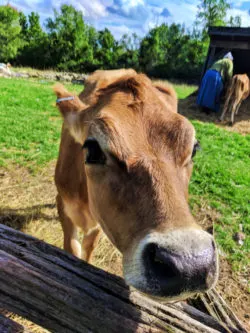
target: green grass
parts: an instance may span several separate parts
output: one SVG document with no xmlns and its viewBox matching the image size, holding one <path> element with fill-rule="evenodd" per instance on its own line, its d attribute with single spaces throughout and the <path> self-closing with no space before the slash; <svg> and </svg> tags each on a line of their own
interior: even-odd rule
<svg viewBox="0 0 250 333">
<path fill-rule="evenodd" d="M 195 91 L 196 91 L 198 87 L 194 85 L 180 84 L 174 84 L 175 89 L 177 93 L 179 99 L 184 99 Z"/>
<path fill-rule="evenodd" d="M 202 149 L 196 156 L 194 170 L 190 185 L 191 201 L 191 205 L 200 204 L 201 198 L 207 202 L 209 206 L 217 210 L 220 214 L 219 223 L 215 225 L 217 240 L 232 262 L 235 269 L 246 270 L 249 263 L 248 258 L 250 246 L 249 236 L 245 241 L 243 246 L 237 245 L 232 236 L 239 231 L 239 224 L 243 225 L 244 233 L 249 235 L 250 231 L 250 174 L 249 170 L 250 146 L 250 136 L 244 136 L 221 129 L 212 124 L 206 124 L 196 121 L 192 121 L 197 133 L 197 137 L 200 141 Z"/>
<path fill-rule="evenodd" d="M 0 166 L 5 166 L 10 163 L 14 163 L 26 166 L 33 170 L 39 165 L 43 166 L 49 161 L 57 157 L 59 137 L 60 137 L 61 120 L 57 108 L 55 108 L 55 96 L 52 90 L 53 83 L 15 79 L 8 79 L 0 78 L 0 89 L 1 93 L 0 104 Z M 75 86 L 70 89 L 80 91 L 83 87 Z"/>
<path fill-rule="evenodd" d="M 234 268 L 240 271 L 244 271 L 247 264 L 247 254 L 250 246 L 249 239 L 245 241 L 243 246 L 237 245 L 233 239 L 233 234 L 239 230 L 239 224 L 243 225 L 244 232 L 249 234 L 250 210 L 250 175 L 249 168 L 250 146 L 250 136 L 244 136 L 221 129 L 210 123 L 193 122 L 203 150 L 195 158 L 195 166 L 190 186 L 191 198 L 191 206 L 198 205 L 203 201 L 220 213 L 221 218 L 215 226 L 217 241 L 233 264 Z M 0 104 L 0 165 L 5 167 L 15 164 L 27 167 L 33 171 L 39 170 L 50 161 L 57 158 L 61 126 L 62 122 L 58 111 L 55 107 L 55 97 L 51 89 L 54 83 L 42 81 L 30 81 L 22 79 L 8 79 L 0 78 L 0 89 L 1 93 Z M 184 85 L 175 85 L 179 98 L 184 98 L 194 91 L 197 87 Z M 82 90 L 82 86 L 75 86 L 68 84 L 69 89 L 78 92 Z"/>
</svg>

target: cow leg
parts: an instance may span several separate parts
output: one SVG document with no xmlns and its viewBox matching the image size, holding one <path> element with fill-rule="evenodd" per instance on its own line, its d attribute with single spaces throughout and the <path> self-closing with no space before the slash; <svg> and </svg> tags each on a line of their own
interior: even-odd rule
<svg viewBox="0 0 250 333">
<path fill-rule="evenodd" d="M 69 252 L 89 262 L 91 258 L 92 253 L 99 239 L 100 231 L 88 208 L 88 204 L 84 204 L 73 201 L 65 201 L 63 204 L 63 215 L 61 219 L 64 233 L 64 249 Z M 82 247 L 78 241 L 77 228 L 80 228 L 84 233 L 83 241 L 82 242 Z"/>
<path fill-rule="evenodd" d="M 77 226 L 73 224 L 72 220 L 65 214 L 63 201 L 59 194 L 56 199 L 58 212 L 63 231 L 64 237 L 64 250 L 74 255 L 79 258 L 81 258 L 81 247 L 80 243 L 78 239 L 78 233 Z"/>
<path fill-rule="evenodd" d="M 233 126 L 234 122 L 234 121 L 235 107 L 233 110 L 232 108 L 231 117 L 230 125 Z"/>
<path fill-rule="evenodd" d="M 234 111 L 233 113 L 232 111 L 231 116 L 230 126 L 233 126 L 234 122 Z"/>
<path fill-rule="evenodd" d="M 240 101 L 235 111 L 235 114 L 238 115 L 238 112 L 241 105 L 242 101 Z"/>
<path fill-rule="evenodd" d="M 94 249 L 97 245 L 101 235 L 101 231 L 98 226 L 94 228 L 89 230 L 84 236 L 82 243 L 82 259 L 88 262 L 90 262 L 92 258 L 93 251 Z"/>
<path fill-rule="evenodd" d="M 220 117 L 220 121 L 223 121 L 226 113 L 227 113 L 227 105 L 226 107 L 224 106 L 222 115 Z"/>
<path fill-rule="evenodd" d="M 222 115 L 220 117 L 220 121 L 223 121 L 226 113 L 227 112 L 227 108 L 224 106 Z"/>
<path fill-rule="evenodd" d="M 236 112 L 240 105 L 241 104 L 237 102 L 239 101 L 235 101 L 232 107 L 231 114 L 231 118 L 230 125 L 233 126 L 234 122 L 234 116 Z"/>
<path fill-rule="evenodd" d="M 227 113 L 229 105 L 230 100 L 231 98 L 231 94 L 229 94 L 226 99 L 226 101 L 224 105 L 223 112 L 220 118 L 220 121 L 223 121 L 226 113 Z"/>
</svg>

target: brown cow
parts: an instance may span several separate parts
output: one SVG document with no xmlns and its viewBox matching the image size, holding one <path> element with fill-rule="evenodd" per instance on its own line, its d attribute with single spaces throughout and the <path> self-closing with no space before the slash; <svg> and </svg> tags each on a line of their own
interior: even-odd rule
<svg viewBox="0 0 250 333">
<path fill-rule="evenodd" d="M 193 127 L 187 119 L 177 113 L 177 101 L 175 92 L 171 87 L 158 84 L 154 85 L 149 78 L 132 70 L 99 71 L 90 76 L 81 97 L 73 96 L 61 86 L 54 87 L 58 97 L 57 104 L 64 118 L 59 157 L 57 164 L 55 178 L 58 191 L 57 202 L 58 210 L 64 233 L 64 249 L 89 261 L 100 234 L 99 224 L 112 242 L 123 255 L 124 277 L 129 284 L 151 295 L 169 300 L 176 300 L 211 288 L 216 282 L 218 269 L 216 248 L 212 236 L 198 226 L 190 212 L 187 199 L 188 195 L 188 187 L 193 165 L 192 158 L 198 146 Z M 77 228 L 81 228 L 85 235 L 81 246 L 77 237 Z"/>
<path fill-rule="evenodd" d="M 231 83 L 228 89 L 227 94 L 226 101 L 224 105 L 223 112 L 220 118 L 220 121 L 223 121 L 226 113 L 229 111 L 231 112 L 231 125 L 233 125 L 234 121 L 234 114 L 238 115 L 237 114 L 243 100 L 244 101 L 250 94 L 250 82 L 248 77 L 245 73 L 241 75 L 234 75 Z"/>
</svg>

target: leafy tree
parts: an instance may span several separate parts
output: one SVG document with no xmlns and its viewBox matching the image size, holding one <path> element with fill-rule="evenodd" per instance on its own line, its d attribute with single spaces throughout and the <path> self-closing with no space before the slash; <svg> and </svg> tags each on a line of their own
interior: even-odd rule
<svg viewBox="0 0 250 333">
<path fill-rule="evenodd" d="M 38 13 L 32 12 L 31 13 L 29 16 L 29 21 L 28 38 L 30 42 L 36 41 L 34 42 L 36 42 L 43 38 L 45 34 L 40 24 L 40 17 Z"/>
<path fill-rule="evenodd" d="M 28 25 L 27 18 L 23 12 L 19 12 L 19 23 L 21 27 L 21 36 L 23 40 L 26 40 L 28 33 Z"/>
<path fill-rule="evenodd" d="M 199 5 L 198 6 L 197 22 L 202 28 L 204 38 L 207 38 L 207 33 L 209 26 L 222 26 L 226 25 L 226 20 L 225 22 L 227 12 L 230 8 L 231 6 L 227 0 L 201 0 Z"/>
<path fill-rule="evenodd" d="M 234 16 L 236 17 L 230 16 L 230 18 L 228 24 L 232 27 L 241 27 L 242 21 L 241 16 Z"/>
<path fill-rule="evenodd" d="M 40 18 L 38 13 L 32 12 L 28 17 L 28 22 L 26 16 L 22 13 L 19 14 L 19 21 L 22 29 L 21 31 L 21 35 L 23 39 L 23 46 L 18 55 L 17 60 L 18 63 L 24 65 L 40 68 L 44 68 L 49 63 L 48 42 L 47 34 L 43 30 L 40 24 Z"/>
<path fill-rule="evenodd" d="M 97 59 L 99 63 L 100 67 L 110 69 L 108 68 L 112 68 L 116 67 L 118 54 L 117 52 L 118 50 L 118 45 L 114 37 L 108 28 L 103 29 L 105 30 L 99 31 L 98 36 L 98 48 L 96 54 Z"/>
<path fill-rule="evenodd" d="M 231 3 L 228 2 L 228 0 L 200 0 L 198 7 L 198 12 L 195 23 L 194 28 L 196 31 L 201 28 L 202 34 L 201 38 L 197 38 L 203 43 L 203 56 L 200 58 L 202 59 L 207 51 L 209 42 L 208 30 L 209 26 L 228 26 L 226 25 L 237 27 L 241 26 L 241 16 L 231 17 L 227 22 L 226 18 L 228 11 L 231 7 Z"/>
<path fill-rule="evenodd" d="M 232 17 L 226 23 L 226 14 L 230 7 L 229 0 L 200 0 L 196 21 L 191 32 L 182 25 L 178 24 L 163 24 L 151 29 L 142 40 L 135 34 L 123 35 L 120 41 L 116 41 L 113 35 L 107 28 L 98 32 L 84 21 L 81 11 L 77 11 L 72 5 L 62 5 L 59 11 L 54 10 L 54 16 L 46 21 L 46 31 L 41 28 L 39 15 L 33 11 L 27 18 L 23 13 L 19 13 L 10 6 L 0 6 L 0 61 L 7 61 L 12 58 L 16 63 L 39 68 L 55 68 L 62 70 L 89 72 L 99 68 L 108 69 L 121 67 L 126 68 L 130 67 L 145 71 L 150 75 L 157 77 L 186 79 L 199 77 L 205 58 L 209 41 L 207 30 L 210 25 L 220 25 L 241 26 L 241 20 L 240 16 Z"/>
<path fill-rule="evenodd" d="M 22 43 L 20 36 L 21 27 L 19 21 L 19 15 L 16 9 L 8 5 L 6 6 L 0 6 L 0 46 L 1 44 L 0 51 L 0 61 L 7 62 L 16 57 L 19 48 L 21 47 Z"/>
<path fill-rule="evenodd" d="M 180 25 L 172 24 L 170 27 L 166 24 L 162 24 L 161 26 L 154 28 L 149 31 L 148 35 L 142 40 L 140 48 L 140 63 L 143 68 L 150 73 L 154 69 L 158 66 L 162 66 L 170 68 L 171 66 L 170 62 L 172 62 L 172 66 L 175 60 L 172 57 L 173 53 L 176 58 L 180 50 L 181 45 L 183 37 L 182 35 L 183 33 L 182 29 Z M 178 49 L 178 52 L 175 50 Z"/>
<path fill-rule="evenodd" d="M 80 71 L 88 70 L 89 65 L 93 65 L 95 63 L 94 56 L 94 51 L 96 47 L 97 39 L 97 35 L 94 28 L 87 25 L 84 21 L 81 12 L 76 10 L 72 5 L 62 5 L 59 13 L 54 9 L 54 19 L 50 18 L 47 20 L 46 27 L 48 31 L 49 46 L 50 52 L 51 66 L 61 69 L 76 70 L 82 70 Z"/>
<path fill-rule="evenodd" d="M 203 38 L 204 40 L 208 39 L 208 30 L 209 26 L 224 26 L 228 25 L 234 27 L 241 27 L 241 17 L 239 16 L 235 17 L 231 16 L 228 22 L 226 18 L 228 11 L 232 6 L 228 0 L 200 0 L 200 4 L 198 6 L 198 13 L 196 19 L 196 23 L 202 28 Z"/>
<path fill-rule="evenodd" d="M 192 75 L 193 78 L 198 78 L 203 64 L 206 53 L 206 49 L 204 41 L 202 41 L 202 34 L 195 28 L 192 33 L 186 31 L 184 26 L 177 24 L 171 24 L 169 27 L 166 23 L 162 25 L 151 30 L 149 32 L 142 41 L 140 47 L 140 62 L 141 68 L 147 72 L 150 75 L 157 77 L 187 79 Z"/>
<path fill-rule="evenodd" d="M 166 43 L 165 45 L 161 45 L 159 44 L 164 44 L 164 38 L 161 38 L 160 33 L 160 29 L 165 32 L 169 29 L 167 25 L 162 25 L 161 27 L 155 28 L 149 31 L 149 33 L 143 38 L 141 43 L 139 52 L 140 60 L 140 64 L 143 69 L 147 71 L 149 71 L 158 63 L 163 61 L 164 57 L 164 47 L 166 48 L 167 47 Z"/>
<path fill-rule="evenodd" d="M 132 35 L 124 34 L 121 39 L 119 43 L 119 47 L 117 50 L 118 54 L 119 52 L 118 59 L 118 67 L 128 68 L 133 67 L 131 68 L 138 69 L 139 67 L 139 55 L 140 39 L 135 32 Z"/>
</svg>

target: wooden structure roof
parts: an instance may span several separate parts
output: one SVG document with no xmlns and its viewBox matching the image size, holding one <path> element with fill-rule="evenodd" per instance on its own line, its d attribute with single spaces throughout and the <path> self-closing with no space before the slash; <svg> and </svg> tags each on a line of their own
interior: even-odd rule
<svg viewBox="0 0 250 333">
<path fill-rule="evenodd" d="M 205 62 L 203 70 L 202 75 L 203 76 L 205 72 L 213 63 L 215 61 L 223 57 L 227 52 L 231 51 L 233 55 L 234 59 L 234 73 L 246 73 L 250 74 L 250 27 L 245 28 L 233 27 L 210 27 L 208 32 L 210 39 L 210 45 L 208 51 L 207 57 Z"/>
</svg>

